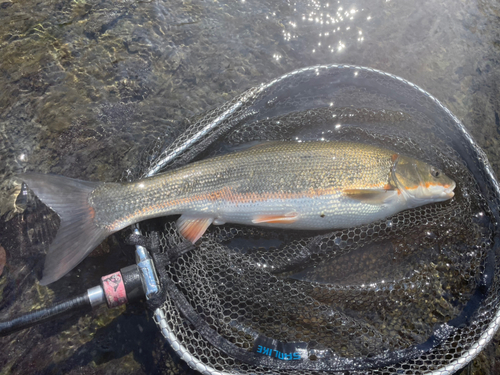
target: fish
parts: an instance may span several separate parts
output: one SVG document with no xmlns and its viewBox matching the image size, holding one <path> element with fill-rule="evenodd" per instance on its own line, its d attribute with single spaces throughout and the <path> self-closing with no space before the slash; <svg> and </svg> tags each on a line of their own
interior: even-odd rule
<svg viewBox="0 0 500 375">
<path fill-rule="evenodd" d="M 176 222 L 179 233 L 194 244 L 210 226 L 228 223 L 298 230 L 322 230 L 354 227 L 392 216 L 401 211 L 427 204 L 449 200 L 454 196 L 455 182 L 440 170 L 422 161 L 383 148 L 361 143 L 333 141 L 300 142 L 276 141 L 262 143 L 243 150 L 202 160 L 155 176 L 127 183 L 90 182 L 55 175 L 28 173 L 18 175 L 37 197 L 60 216 L 60 227 L 46 254 L 43 275 L 40 284 L 47 285 L 59 279 L 76 266 L 109 235 L 140 221 L 162 216 L 180 215 Z"/>
</svg>

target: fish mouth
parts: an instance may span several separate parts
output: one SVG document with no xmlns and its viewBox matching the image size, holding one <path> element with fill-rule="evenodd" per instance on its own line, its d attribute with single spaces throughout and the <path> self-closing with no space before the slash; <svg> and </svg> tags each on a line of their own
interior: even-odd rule
<svg viewBox="0 0 500 375">
<path fill-rule="evenodd" d="M 429 198 L 435 201 L 439 201 L 448 200 L 454 197 L 454 194 L 455 196 L 454 190 L 456 186 L 455 182 L 452 181 L 450 184 L 443 185 L 439 185 L 431 186 L 426 188 L 428 197 Z"/>
<path fill-rule="evenodd" d="M 455 186 L 456 188 L 456 183 L 453 181 L 450 185 L 449 187 L 445 187 L 443 192 L 448 198 L 449 199 L 453 198 L 455 194 L 454 192 Z"/>
</svg>

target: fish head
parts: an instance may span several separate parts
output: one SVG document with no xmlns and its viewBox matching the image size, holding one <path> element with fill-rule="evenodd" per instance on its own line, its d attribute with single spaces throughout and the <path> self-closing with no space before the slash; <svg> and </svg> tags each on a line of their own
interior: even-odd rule
<svg viewBox="0 0 500 375">
<path fill-rule="evenodd" d="M 402 156 L 398 156 L 393 166 L 392 173 L 392 180 L 405 199 L 409 207 L 415 207 L 429 203 L 450 200 L 454 195 L 454 190 L 457 184 L 439 169 L 424 162 L 408 157 Z"/>
</svg>

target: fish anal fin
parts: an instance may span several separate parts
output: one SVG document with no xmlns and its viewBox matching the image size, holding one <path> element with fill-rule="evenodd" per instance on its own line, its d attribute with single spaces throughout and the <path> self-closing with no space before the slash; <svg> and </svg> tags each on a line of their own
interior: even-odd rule
<svg viewBox="0 0 500 375">
<path fill-rule="evenodd" d="M 197 217 L 189 215 L 182 215 L 177 221 L 177 227 L 181 235 L 188 240 L 194 244 L 205 232 L 214 220 L 214 218 L 208 217 Z"/>
<path fill-rule="evenodd" d="M 397 190 L 392 189 L 392 190 L 383 188 L 385 189 L 347 189 L 343 190 L 343 194 L 349 198 L 363 203 L 375 205 L 380 205 L 386 203 L 397 194 Z"/>
<path fill-rule="evenodd" d="M 252 223 L 257 224 L 262 223 L 285 224 L 289 224 L 293 223 L 297 221 L 299 216 L 297 212 L 290 212 L 292 213 L 283 214 L 259 215 L 255 217 L 252 221 Z"/>
</svg>

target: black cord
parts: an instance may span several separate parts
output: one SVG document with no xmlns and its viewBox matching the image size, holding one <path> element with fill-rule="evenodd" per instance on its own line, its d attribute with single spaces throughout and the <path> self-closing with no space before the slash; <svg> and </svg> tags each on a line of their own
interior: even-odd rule
<svg viewBox="0 0 500 375">
<path fill-rule="evenodd" d="M 40 323 L 45 322 L 65 313 L 75 310 L 80 310 L 85 307 L 91 308 L 91 307 L 87 292 L 79 296 L 59 303 L 50 307 L 38 310 L 24 315 L 11 320 L 10 321 L 0 322 L 0 336 L 5 336 Z"/>
</svg>

